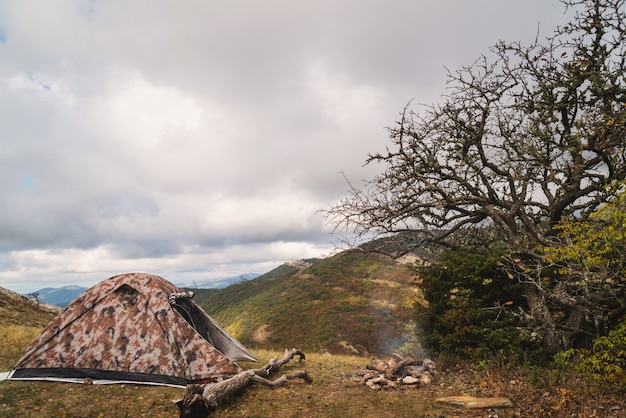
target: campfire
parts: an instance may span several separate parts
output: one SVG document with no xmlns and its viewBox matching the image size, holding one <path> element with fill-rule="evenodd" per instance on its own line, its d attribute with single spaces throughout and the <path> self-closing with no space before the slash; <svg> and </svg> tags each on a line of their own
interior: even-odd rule
<svg viewBox="0 0 626 418">
<path fill-rule="evenodd" d="M 423 386 L 431 383 L 436 372 L 436 365 L 431 359 L 416 360 L 410 357 L 403 357 L 395 353 L 390 359 L 384 360 L 377 358 L 373 358 L 364 370 L 357 371 L 355 379 L 374 390 L 379 390 L 389 388 L 396 389 L 404 385 L 412 385 Z"/>
</svg>

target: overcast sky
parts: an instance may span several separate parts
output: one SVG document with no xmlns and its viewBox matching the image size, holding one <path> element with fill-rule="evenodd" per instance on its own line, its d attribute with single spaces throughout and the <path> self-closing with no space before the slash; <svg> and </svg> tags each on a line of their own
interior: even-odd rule
<svg viewBox="0 0 626 418">
<path fill-rule="evenodd" d="M 392 125 L 407 102 L 433 104 L 445 91 L 445 69 L 469 65 L 499 39 L 531 41 L 538 32 L 544 38 L 566 19 L 563 6 L 556 0 L 186 0 L 0 0 L 0 286 L 20 292 L 76 284 L 88 287 L 115 274 L 134 271 L 152 272 L 176 283 L 227 277 L 249 272 L 264 273 L 289 260 L 328 255 L 339 240 L 318 212 L 348 194 L 342 171 L 356 185 L 372 175 L 378 167 L 362 167 L 368 153 L 383 150 L 388 141 L 385 127 Z"/>
</svg>

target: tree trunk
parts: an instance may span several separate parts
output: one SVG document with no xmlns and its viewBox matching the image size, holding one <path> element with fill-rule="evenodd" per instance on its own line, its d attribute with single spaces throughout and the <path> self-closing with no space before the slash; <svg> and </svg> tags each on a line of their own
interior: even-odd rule
<svg viewBox="0 0 626 418">
<path fill-rule="evenodd" d="M 285 374 L 273 381 L 266 380 L 272 373 L 277 371 L 285 364 L 292 360 L 294 356 L 299 356 L 299 362 L 305 359 L 305 354 L 295 348 L 291 350 L 285 350 L 284 357 L 280 360 L 275 357 L 270 360 L 268 364 L 261 368 L 244 371 L 224 381 L 202 385 L 189 384 L 182 399 L 173 401 L 179 408 L 181 418 L 206 418 L 216 409 L 219 401 L 224 398 L 235 394 L 246 387 L 255 382 L 271 387 L 281 386 L 291 379 L 300 378 L 309 383 L 313 382 L 306 371 L 299 371 L 289 374 Z"/>
<path fill-rule="evenodd" d="M 553 297 L 551 302 L 545 292 L 540 289 L 535 283 L 527 283 L 525 296 L 530 308 L 531 314 L 539 318 L 543 327 L 538 331 L 544 346 L 554 352 L 560 352 L 575 347 L 576 339 L 589 333 L 582 328 L 585 321 L 585 313 L 581 307 L 563 297 L 559 298 L 559 292 L 552 292 Z M 559 321 L 555 321 L 553 313 L 557 308 L 560 313 L 566 318 Z"/>
</svg>

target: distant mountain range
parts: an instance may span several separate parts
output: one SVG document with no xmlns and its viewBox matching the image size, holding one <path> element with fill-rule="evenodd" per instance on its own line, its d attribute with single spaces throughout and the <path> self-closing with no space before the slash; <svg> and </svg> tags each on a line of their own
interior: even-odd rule
<svg viewBox="0 0 626 418">
<path fill-rule="evenodd" d="M 36 299 L 41 302 L 60 307 L 65 307 L 77 297 L 84 292 L 88 288 L 74 285 L 70 285 L 58 288 L 43 288 L 31 293 L 23 295 L 27 297 Z M 256 278 L 260 274 L 250 273 L 246 273 L 240 275 L 216 280 L 196 281 L 189 283 L 179 283 L 175 285 L 179 287 L 207 289 L 222 289 L 232 284 L 247 281 Z"/>
<path fill-rule="evenodd" d="M 261 275 L 260 274 L 254 273 L 247 273 L 226 278 L 219 279 L 215 279 L 203 281 L 196 281 L 185 283 L 177 283 L 176 286 L 179 287 L 189 288 L 216 289 L 221 289 L 226 287 L 232 284 L 246 281 L 251 280 Z"/>
<path fill-rule="evenodd" d="M 35 299 L 41 302 L 61 307 L 65 307 L 78 296 L 84 292 L 87 288 L 74 285 L 70 285 L 59 288 L 43 288 L 31 293 L 23 295 Z"/>
</svg>

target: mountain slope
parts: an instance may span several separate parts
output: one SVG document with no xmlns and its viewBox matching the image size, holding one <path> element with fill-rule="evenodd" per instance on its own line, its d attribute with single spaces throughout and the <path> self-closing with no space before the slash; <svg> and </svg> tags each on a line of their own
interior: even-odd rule
<svg viewBox="0 0 626 418">
<path fill-rule="evenodd" d="M 407 338 L 407 328 L 411 321 L 413 303 L 419 299 L 415 277 L 409 266 L 379 255 L 368 254 L 354 249 L 317 262 L 308 268 L 284 265 L 251 281 L 236 284 L 212 293 L 200 302 L 204 309 L 232 334 L 248 347 L 271 348 L 297 347 L 304 350 L 327 351 L 334 353 L 348 353 L 361 352 L 389 354 L 400 346 Z"/>
<path fill-rule="evenodd" d="M 39 303 L 7 289 L 0 287 L 0 326 L 17 325 L 35 327 L 44 327 L 61 309 L 61 308 L 43 303 Z"/>
</svg>

